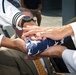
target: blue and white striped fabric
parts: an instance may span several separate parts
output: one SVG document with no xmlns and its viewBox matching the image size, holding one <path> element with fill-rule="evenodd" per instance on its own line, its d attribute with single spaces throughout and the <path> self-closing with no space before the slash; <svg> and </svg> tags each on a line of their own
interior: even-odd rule
<svg viewBox="0 0 76 75">
<path fill-rule="evenodd" d="M 27 38 L 26 43 L 26 48 L 28 52 L 29 57 L 30 56 L 35 55 L 43 51 L 49 47 L 55 45 L 59 45 L 64 43 L 64 41 L 66 41 L 70 39 L 70 37 L 66 37 L 65 39 L 59 40 L 55 41 L 57 40 L 53 40 L 48 38 L 45 40 L 40 40 L 36 41 L 32 40 L 29 38 Z"/>
</svg>

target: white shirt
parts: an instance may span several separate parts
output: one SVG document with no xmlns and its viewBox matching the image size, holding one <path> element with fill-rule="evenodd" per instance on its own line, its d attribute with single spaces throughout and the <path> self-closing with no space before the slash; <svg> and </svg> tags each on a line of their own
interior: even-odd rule
<svg viewBox="0 0 76 75">
<path fill-rule="evenodd" d="M 25 15 L 21 15 L 23 14 L 14 6 L 9 2 L 6 0 L 0 0 L 0 24 L 4 26 L 14 25 L 12 24 L 16 25 L 17 29 L 18 28 L 18 24 L 19 20 Z"/>
<path fill-rule="evenodd" d="M 74 43 L 74 44 L 76 48 L 76 22 L 74 22 L 69 25 L 72 27 L 74 34 L 74 36 L 72 36 L 72 39 Z"/>
<path fill-rule="evenodd" d="M 63 59 L 69 71 L 69 72 L 74 73 L 76 73 L 76 50 L 73 50 L 67 49 L 63 51 L 62 56 Z M 74 32 L 74 36 L 71 36 L 75 46 L 76 48 L 76 22 L 71 23 L 70 25 L 72 28 Z"/>
<path fill-rule="evenodd" d="M 6 0 L 0 0 L 0 25 L 3 25 L 4 28 L 4 26 L 15 25 L 16 28 L 21 29 L 18 25 L 19 20 L 24 16 L 26 15 L 24 15 L 14 6 L 9 2 Z M 0 35 L 0 41 L 3 40 L 1 38 L 4 37 Z M 1 41 L 0 43 L 1 45 Z"/>
</svg>

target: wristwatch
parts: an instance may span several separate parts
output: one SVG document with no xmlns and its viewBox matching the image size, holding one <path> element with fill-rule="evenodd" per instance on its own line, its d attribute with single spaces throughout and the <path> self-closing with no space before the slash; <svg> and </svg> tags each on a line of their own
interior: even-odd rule
<svg viewBox="0 0 76 75">
<path fill-rule="evenodd" d="M 32 20 L 33 22 L 33 18 L 32 18 L 29 16 L 24 16 L 22 19 L 21 24 L 21 26 L 22 28 L 25 22 L 30 22 Z"/>
</svg>

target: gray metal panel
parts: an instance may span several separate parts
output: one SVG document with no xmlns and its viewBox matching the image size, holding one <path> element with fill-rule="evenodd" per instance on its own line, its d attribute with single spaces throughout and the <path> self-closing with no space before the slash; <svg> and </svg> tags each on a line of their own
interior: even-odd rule
<svg viewBox="0 0 76 75">
<path fill-rule="evenodd" d="M 4 34 L 4 33 L 0 27 L 0 33 L 3 34 Z"/>
<path fill-rule="evenodd" d="M 50 9 L 48 10 L 53 9 L 60 9 L 62 6 L 62 0 L 41 0 L 41 1 L 43 5 L 42 11 L 43 10 L 47 10 Z"/>
<path fill-rule="evenodd" d="M 64 24 L 71 19 L 76 16 L 76 1 L 74 0 L 62 0 L 62 11 L 63 23 Z"/>
<path fill-rule="evenodd" d="M 11 38 L 12 35 L 14 35 L 15 31 L 11 26 L 6 26 L 5 29 Z"/>
</svg>

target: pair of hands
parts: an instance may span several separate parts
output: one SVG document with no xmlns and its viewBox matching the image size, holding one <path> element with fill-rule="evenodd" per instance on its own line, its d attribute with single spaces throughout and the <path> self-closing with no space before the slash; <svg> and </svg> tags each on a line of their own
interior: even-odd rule
<svg viewBox="0 0 76 75">
<path fill-rule="evenodd" d="M 35 60 L 36 59 L 46 57 L 55 57 L 62 58 L 62 55 L 63 51 L 67 49 L 65 46 L 56 45 L 56 46 L 49 47 L 49 48 L 38 54 L 34 56 L 25 56 L 25 59 Z"/>
<path fill-rule="evenodd" d="M 25 39 L 25 37 L 32 36 L 33 34 L 36 40 L 49 38 L 55 40 L 59 40 L 64 38 L 65 37 L 66 37 L 65 33 L 63 29 L 65 28 L 63 27 L 46 27 L 32 26 L 28 26 L 24 28 L 23 27 L 24 34 L 23 32 L 22 39 Z M 26 33 L 25 34 L 25 32 L 26 32 Z M 66 31 L 66 33 L 67 33 L 67 32 Z M 68 36 L 68 35 L 67 34 L 67 36 Z"/>
<path fill-rule="evenodd" d="M 49 47 L 49 48 L 38 54 L 34 56 L 25 56 L 25 60 L 26 59 L 34 60 L 37 59 L 41 57 L 57 57 L 61 58 L 62 56 L 62 52 L 67 48 L 64 46 L 57 45 L 55 46 Z M 16 39 L 15 40 L 15 44 L 18 49 L 25 53 L 27 53 L 27 52 L 26 48 L 25 43 L 22 39 L 18 38 Z"/>
<path fill-rule="evenodd" d="M 63 37 L 61 30 L 60 32 L 61 27 L 56 27 L 58 28 L 52 27 L 46 27 L 32 26 L 28 26 L 25 28 L 23 28 L 23 32 L 24 31 L 27 33 L 23 33 L 22 38 L 23 39 L 25 40 L 26 37 L 33 36 L 33 40 L 38 40 L 42 39 L 43 40 L 47 38 L 50 38 L 54 40 L 59 40 L 63 38 L 64 36 Z M 44 57 L 57 56 L 61 58 L 62 54 L 62 53 L 66 48 L 67 47 L 56 45 L 58 46 L 53 46 L 49 48 L 48 49 L 43 51 L 43 52 L 38 54 L 38 55 L 30 57 L 31 56 L 27 56 L 24 58 L 29 59 L 37 59 L 39 57 Z M 59 33 L 59 34 L 58 35 L 58 33 Z"/>
<path fill-rule="evenodd" d="M 27 54 L 26 45 L 26 41 L 25 43 L 26 39 L 26 35 L 23 40 L 23 38 L 22 38 L 27 31 L 23 30 L 19 30 L 15 27 L 13 27 L 16 33 L 19 38 L 14 39 L 14 42 L 16 43 L 14 43 L 17 49 L 23 52 L 26 52 Z M 29 22 L 27 22 L 24 24 L 24 28 L 27 26 L 32 26 L 36 24 L 32 21 Z M 33 36 L 30 37 L 33 38 Z"/>
</svg>

